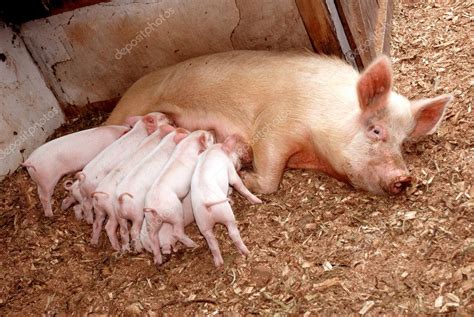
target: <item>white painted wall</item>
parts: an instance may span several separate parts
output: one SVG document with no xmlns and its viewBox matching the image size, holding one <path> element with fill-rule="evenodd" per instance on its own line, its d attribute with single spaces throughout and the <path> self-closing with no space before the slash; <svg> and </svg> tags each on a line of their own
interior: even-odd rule
<svg viewBox="0 0 474 317">
<path fill-rule="evenodd" d="M 28 52 L 22 40 L 9 28 L 0 21 L 0 180 L 9 173 L 14 171 L 23 160 L 37 147 L 43 143 L 46 139 L 64 120 L 63 114 L 53 94 L 46 85 L 43 78 Z"/>
</svg>

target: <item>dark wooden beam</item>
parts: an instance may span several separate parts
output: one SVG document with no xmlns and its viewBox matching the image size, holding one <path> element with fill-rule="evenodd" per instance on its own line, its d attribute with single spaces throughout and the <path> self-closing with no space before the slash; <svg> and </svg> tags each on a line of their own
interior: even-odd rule
<svg viewBox="0 0 474 317">
<path fill-rule="evenodd" d="M 334 26 L 328 9 L 324 0 L 296 0 L 297 6 L 304 23 L 305 27 L 310 38 L 314 49 L 317 53 L 331 55 L 343 56 Z"/>
</svg>

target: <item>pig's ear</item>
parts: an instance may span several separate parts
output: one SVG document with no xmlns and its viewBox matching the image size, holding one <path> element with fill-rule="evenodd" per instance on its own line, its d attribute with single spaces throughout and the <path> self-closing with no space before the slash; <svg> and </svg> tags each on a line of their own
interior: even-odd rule
<svg viewBox="0 0 474 317">
<path fill-rule="evenodd" d="M 409 136 L 409 137 L 414 139 L 422 136 L 427 135 L 434 133 L 437 129 L 442 120 L 446 108 L 448 104 L 452 101 L 453 97 L 449 94 L 445 94 L 437 97 L 415 101 L 412 104 L 412 111 L 415 122 L 415 126 Z"/>
<path fill-rule="evenodd" d="M 143 116 L 131 116 L 126 118 L 124 123 L 129 126 L 133 127 L 136 123 L 137 122 L 143 118 Z"/>
<path fill-rule="evenodd" d="M 202 133 L 199 138 L 198 141 L 201 149 L 200 152 L 204 151 L 206 148 L 206 134 L 204 133 Z"/>
<path fill-rule="evenodd" d="M 190 132 L 187 130 L 183 128 L 177 128 L 176 130 L 176 134 L 173 139 L 176 144 L 177 144 L 183 140 L 184 138 L 188 136 Z"/>
<path fill-rule="evenodd" d="M 176 129 L 172 126 L 167 124 L 165 125 L 160 126 L 160 137 L 162 138 L 168 134 L 175 130 Z"/>
<path fill-rule="evenodd" d="M 158 124 L 155 116 L 150 114 L 149 114 L 145 116 L 144 116 L 142 120 L 144 123 L 148 134 L 152 134 L 155 130 L 156 132 L 157 126 Z"/>
<path fill-rule="evenodd" d="M 230 154 L 234 149 L 236 145 L 238 140 L 237 141 L 238 137 L 235 135 L 230 135 L 232 136 L 228 136 L 224 141 L 222 147 L 223 151 L 227 154 Z"/>
<path fill-rule="evenodd" d="M 386 56 L 382 55 L 372 62 L 361 75 L 357 83 L 357 91 L 360 109 L 364 112 L 372 112 L 382 108 L 386 105 L 392 88 L 392 73 L 390 60 Z"/>
</svg>

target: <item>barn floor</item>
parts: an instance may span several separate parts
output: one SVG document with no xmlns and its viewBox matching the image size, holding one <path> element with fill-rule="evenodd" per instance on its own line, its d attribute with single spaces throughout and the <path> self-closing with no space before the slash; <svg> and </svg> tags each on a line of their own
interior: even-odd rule
<svg viewBox="0 0 474 317">
<path fill-rule="evenodd" d="M 43 216 L 34 185 L 23 169 L 4 179 L 0 186 L 0 315 L 31 315 L 65 313 L 75 315 L 92 314 L 159 315 L 163 313 L 178 315 L 236 312 L 244 314 L 293 313 L 333 314 L 362 313 L 422 313 L 457 312 L 467 316 L 474 314 L 473 290 L 474 286 L 473 184 L 472 59 L 468 31 L 472 2 L 458 1 L 449 5 L 422 2 L 419 6 L 395 8 L 392 41 L 396 89 L 411 98 L 453 92 L 455 99 L 438 134 L 405 146 L 406 159 L 417 180 L 407 194 L 397 197 L 380 197 L 354 190 L 330 178 L 311 171 L 288 171 L 277 194 L 263 196 L 264 205 L 252 206 L 237 196 L 234 208 L 244 240 L 251 251 L 249 258 L 240 257 L 220 226 L 217 231 L 225 262 L 224 269 L 216 270 L 205 242 L 194 225 L 186 229 L 200 246 L 193 250 L 182 249 L 160 267 L 153 266 L 151 254 L 119 254 L 113 252 L 102 236 L 102 244 L 97 249 L 89 245 L 91 227 L 75 220 L 72 211 L 61 212 L 59 204 L 65 193 L 59 185 L 55 195 L 55 218 L 47 219 Z M 96 112 L 75 120 L 56 132 L 56 136 L 99 124 L 107 114 Z"/>
</svg>

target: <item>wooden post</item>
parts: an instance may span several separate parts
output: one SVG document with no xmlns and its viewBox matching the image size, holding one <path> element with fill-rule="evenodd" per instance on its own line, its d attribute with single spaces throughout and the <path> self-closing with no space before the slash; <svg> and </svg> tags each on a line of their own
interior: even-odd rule
<svg viewBox="0 0 474 317">
<path fill-rule="evenodd" d="M 296 0 L 297 6 L 304 23 L 305 27 L 310 38 L 314 49 L 317 53 L 331 55 L 343 56 L 342 52 L 331 16 L 324 0 Z"/>
</svg>

